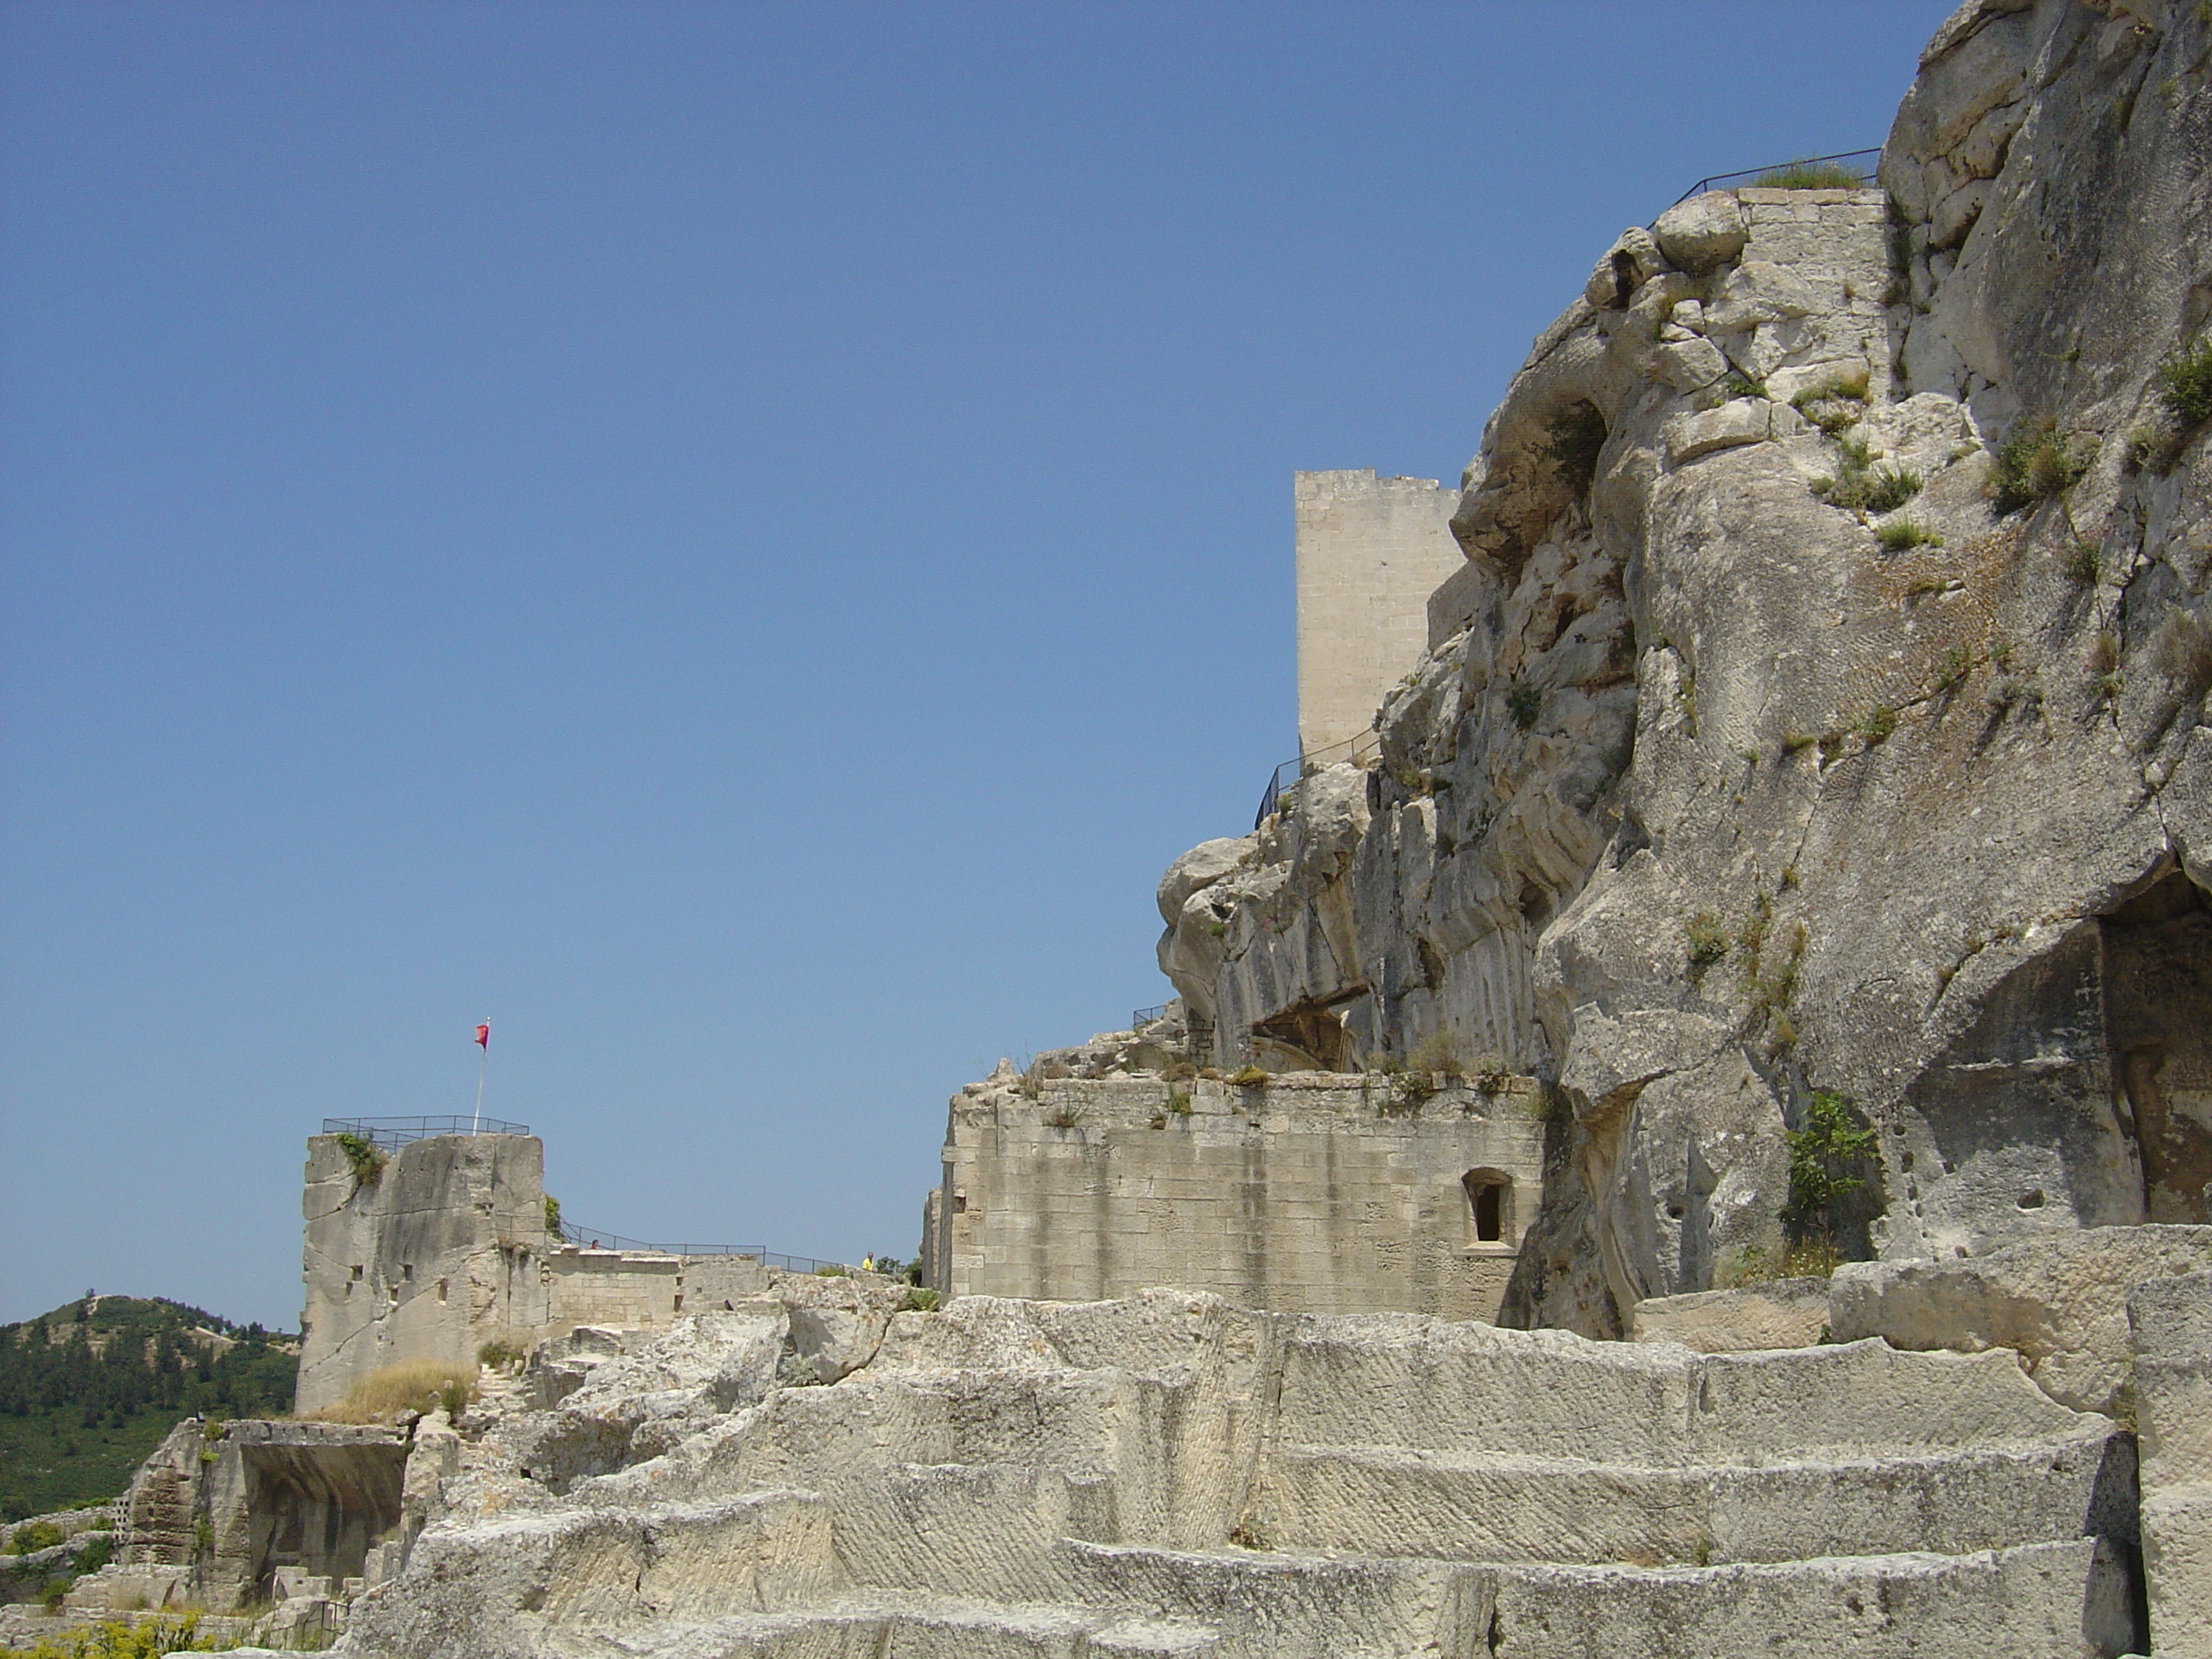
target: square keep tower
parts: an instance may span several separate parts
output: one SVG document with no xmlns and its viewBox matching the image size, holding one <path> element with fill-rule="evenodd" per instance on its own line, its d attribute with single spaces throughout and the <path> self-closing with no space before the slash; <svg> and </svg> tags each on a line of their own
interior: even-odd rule
<svg viewBox="0 0 2212 1659">
<path fill-rule="evenodd" d="M 1440 584 L 1466 564 L 1448 526 L 1461 492 L 1426 478 L 1382 477 L 1366 469 L 1295 473 L 1297 699 L 1301 755 L 1308 756 L 1351 742 L 1369 730 L 1384 695 L 1417 663 L 1427 644 L 1426 599 Z"/>
</svg>

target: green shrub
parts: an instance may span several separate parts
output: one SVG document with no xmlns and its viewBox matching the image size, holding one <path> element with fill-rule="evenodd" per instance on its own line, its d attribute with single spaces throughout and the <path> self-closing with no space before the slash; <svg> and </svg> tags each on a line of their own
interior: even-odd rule
<svg viewBox="0 0 2212 1659">
<path fill-rule="evenodd" d="M 1190 1091 L 1184 1088 L 1171 1086 L 1168 1090 L 1164 1110 L 1180 1115 L 1189 1115 L 1193 1109 Z"/>
<path fill-rule="evenodd" d="M 2160 401 L 2170 416 L 2185 428 L 2192 428 L 2212 417 L 2212 335 L 2208 335 L 2162 365 L 2159 372 Z"/>
<path fill-rule="evenodd" d="M 386 1154 L 368 1138 L 351 1133 L 340 1133 L 336 1138 L 350 1169 L 356 1188 L 376 1185 L 386 1164 Z"/>
<path fill-rule="evenodd" d="M 550 1237 L 557 1241 L 562 1237 L 562 1212 L 559 1201 L 550 1194 L 544 1198 L 544 1209 L 546 1231 Z"/>
<path fill-rule="evenodd" d="M 1540 715 L 1543 700 L 1541 690 L 1533 685 L 1519 684 L 1509 690 L 1505 699 L 1510 714 L 1518 726 L 1524 730 L 1533 729 Z"/>
<path fill-rule="evenodd" d="M 850 1270 L 844 1265 L 834 1263 L 823 1263 L 817 1266 L 813 1270 L 814 1276 L 827 1278 L 842 1278 L 850 1277 Z"/>
<path fill-rule="evenodd" d="M 1723 387 L 1730 398 L 1764 398 L 1768 396 L 1765 380 L 1747 374 L 1739 370 L 1730 370 L 1723 380 Z"/>
<path fill-rule="evenodd" d="M 27 1522 L 15 1528 L 9 1540 L 9 1553 L 16 1555 L 27 1554 L 64 1542 L 64 1535 L 59 1525 L 48 1521 Z"/>
<path fill-rule="evenodd" d="M 15 1659 L 155 1659 L 173 1652 L 219 1650 L 236 1646 L 236 1641 L 198 1632 L 198 1613 L 188 1611 L 179 1617 L 165 1615 L 134 1623 L 113 1620 L 44 1637 Z"/>
<path fill-rule="evenodd" d="M 2085 538 L 2075 540 L 2067 552 L 2063 568 L 2069 579 L 2079 586 L 2094 586 L 2099 580 L 2101 571 L 2101 551 L 2097 543 Z"/>
<path fill-rule="evenodd" d="M 1908 468 L 1890 465 L 1874 469 L 1868 476 L 1864 504 L 1869 510 L 1876 513 L 1887 513 L 1902 506 L 1920 490 L 1923 482 L 1920 475 Z"/>
<path fill-rule="evenodd" d="M 1995 508 L 2001 516 L 2057 495 L 2072 486 L 2087 469 L 2089 459 L 2057 429 L 2055 422 L 2045 416 L 2023 422 L 2012 438 L 1998 450 L 1991 484 Z"/>
<path fill-rule="evenodd" d="M 1683 923 L 1689 965 L 1694 973 L 1723 958 L 1731 948 L 1732 941 L 1727 929 L 1712 912 L 1701 909 Z"/>
<path fill-rule="evenodd" d="M 1879 543 L 1887 552 L 1904 552 L 1920 546 L 1942 547 L 1942 538 L 1924 526 L 1911 520 L 1897 520 L 1887 522 L 1876 527 L 1875 534 Z M 1938 581 L 1919 590 L 1923 592 L 1941 592 L 1944 584 Z"/>
<path fill-rule="evenodd" d="M 1867 712 L 1853 728 L 1867 747 L 1871 748 L 1886 740 L 1895 730 L 1899 719 L 1897 710 L 1887 705 L 1876 705 Z"/>
<path fill-rule="evenodd" d="M 1248 1063 L 1229 1076 L 1228 1080 L 1231 1084 L 1241 1086 L 1267 1086 L 1272 1080 L 1272 1074 L 1255 1064 Z"/>
<path fill-rule="evenodd" d="M 934 1289 L 924 1286 L 915 1286 L 907 1291 L 902 1310 L 914 1312 L 930 1312 L 937 1310 L 940 1304 L 940 1293 Z"/>
<path fill-rule="evenodd" d="M 483 1343 L 477 1351 L 477 1360 L 481 1366 L 494 1370 L 503 1370 L 520 1364 L 526 1357 L 527 1350 L 503 1339 Z"/>
<path fill-rule="evenodd" d="M 1918 473 L 1897 465 L 1874 466 L 1868 441 L 1863 436 L 1845 435 L 1835 437 L 1839 465 L 1837 475 L 1815 479 L 1811 485 L 1813 494 L 1833 506 L 1847 510 L 1886 513 L 1903 505 L 1919 491 L 1923 482 Z"/>
<path fill-rule="evenodd" d="M 1802 157 L 1763 173 L 1752 181 L 1753 187 L 1776 189 L 1841 189 L 1856 190 L 1866 187 L 1863 177 L 1856 171 L 1837 163 Z"/>
<path fill-rule="evenodd" d="M 1865 1186 L 1867 1166 L 1877 1146 L 1877 1132 L 1856 1121 L 1856 1103 L 1835 1091 L 1815 1090 L 1810 1097 L 1801 1128 L 1784 1131 L 1789 1153 L 1789 1198 L 1783 1218 L 1800 1227 L 1817 1231 L 1824 1240 L 1833 1231 L 1836 1202 Z"/>
</svg>

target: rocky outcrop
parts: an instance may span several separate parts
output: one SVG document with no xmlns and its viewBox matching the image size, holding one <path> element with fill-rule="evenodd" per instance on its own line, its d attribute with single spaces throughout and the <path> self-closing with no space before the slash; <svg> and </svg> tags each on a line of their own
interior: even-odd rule
<svg viewBox="0 0 2212 1659">
<path fill-rule="evenodd" d="M 1299 1656 L 1480 1652 L 1526 1659 L 1848 1649 L 1867 1655 L 2114 1656 L 2140 1640 L 2125 1567 L 2134 1535 L 2131 1439 L 2103 1417 L 2064 1409 L 2032 1387 L 2008 1354 L 1898 1353 L 1878 1343 L 1722 1356 L 1403 1316 L 1260 1315 L 1209 1297 L 1164 1291 L 1091 1305 L 963 1298 L 937 1312 L 895 1314 L 876 1356 L 833 1386 L 780 1386 L 770 1331 L 753 1316 L 705 1315 L 592 1364 L 589 1380 L 550 1412 L 514 1394 L 471 1410 L 460 1453 L 404 1574 L 356 1601 L 343 1652 L 364 1656 L 995 1654 Z M 597 1421 L 611 1455 L 592 1473 L 540 1462 L 552 1419 L 573 1442 Z M 647 1401 L 658 1430 L 647 1442 L 631 1426 Z"/>
<path fill-rule="evenodd" d="M 1555 1080 L 1569 1103 L 1507 1318 L 1617 1335 L 1637 1301 L 1705 1290 L 1719 1269 L 1784 1249 L 1783 1212 L 1852 1255 L 1899 1259 L 1982 1253 L 2057 1231 L 2141 1222 L 2203 1223 L 2212 1170 L 2212 451 L 2160 402 L 2159 373 L 2212 314 L 2212 19 L 2184 4 L 1983 0 L 1962 7 L 1929 45 L 1883 154 L 1881 190 L 1716 191 L 1619 238 L 1529 357 L 1486 429 L 1453 526 L 1470 562 L 1431 602 L 1431 651 L 1376 714 L 1381 766 L 1316 771 L 1253 836 L 1198 848 L 1162 884 L 1162 965 L 1212 1036 L 1218 1063 L 1353 1068 L 1401 1060 L 1425 1041 Z M 1878 1137 L 1847 1200 L 1792 1203 L 1789 1141 L 1818 1093 Z"/>
</svg>

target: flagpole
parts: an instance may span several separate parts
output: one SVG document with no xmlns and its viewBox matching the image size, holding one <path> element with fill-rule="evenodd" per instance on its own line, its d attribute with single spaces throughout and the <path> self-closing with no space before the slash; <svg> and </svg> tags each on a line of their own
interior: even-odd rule
<svg viewBox="0 0 2212 1659">
<path fill-rule="evenodd" d="M 488 1064 L 488 1042 L 480 1046 L 479 1076 L 471 1132 L 472 1135 L 480 1133 L 482 1100 L 483 1091 L 485 1071 Z"/>
</svg>

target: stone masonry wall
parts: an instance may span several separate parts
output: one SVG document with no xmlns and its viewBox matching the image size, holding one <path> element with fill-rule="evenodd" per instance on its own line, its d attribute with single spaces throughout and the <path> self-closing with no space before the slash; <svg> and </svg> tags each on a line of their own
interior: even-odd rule
<svg viewBox="0 0 2212 1659">
<path fill-rule="evenodd" d="M 1493 1316 L 1517 1258 L 1519 1236 L 1541 1200 L 1541 1097 L 1528 1079 L 1497 1079 L 1494 1093 L 1437 1078 L 1289 1073 L 1256 1087 L 1206 1079 L 1176 1085 L 1158 1077 L 1019 1080 L 1006 1068 L 952 1100 L 945 1153 L 945 1185 L 933 1195 L 926 1257 L 938 1287 L 949 1292 L 1066 1299 L 1118 1297 L 1154 1285 L 1218 1293 L 1249 1305 L 1293 1311 L 1363 1312 L 1389 1309 L 1483 1320 Z"/>
<path fill-rule="evenodd" d="M 1425 643 L 1427 599 L 1432 589 L 1464 563 L 1449 526 L 1460 495 L 1426 478 L 1378 477 L 1370 470 L 1299 472 L 1295 475 L 1297 696 L 1301 754 L 1310 754 L 1351 741 L 1370 730 L 1382 697 L 1420 658 Z"/>
<path fill-rule="evenodd" d="M 746 1256 L 693 1256 L 567 1246 L 545 1229 L 542 1142 L 533 1136 L 448 1135 L 414 1142 L 391 1154 L 374 1182 L 359 1182 L 336 1136 L 313 1137 L 306 1170 L 303 1339 L 297 1408 L 308 1413 L 335 1404 L 373 1371 L 409 1360 L 437 1359 L 471 1366 L 486 1343 L 526 1346 L 584 1324 L 625 1328 L 667 1326 L 687 1308 L 720 1306 L 758 1292 L 768 1280 L 762 1264 Z"/>
</svg>

